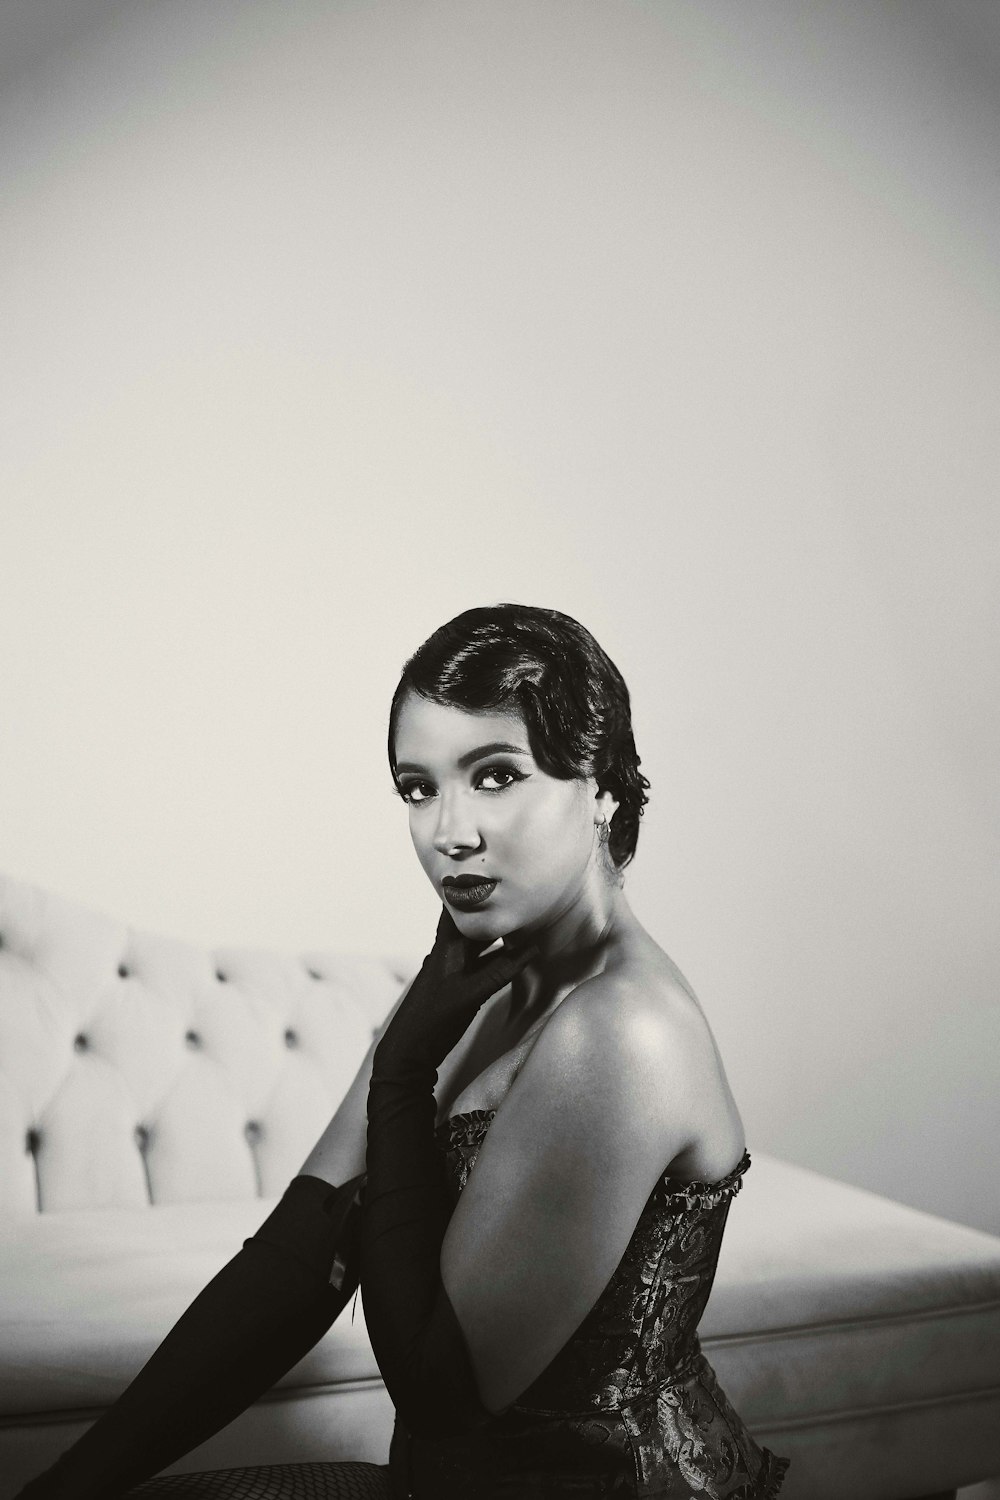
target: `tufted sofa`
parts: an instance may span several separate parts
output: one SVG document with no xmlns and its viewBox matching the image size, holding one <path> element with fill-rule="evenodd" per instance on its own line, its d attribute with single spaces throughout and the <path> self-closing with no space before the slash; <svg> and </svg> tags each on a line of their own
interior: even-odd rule
<svg viewBox="0 0 1000 1500">
<path fill-rule="evenodd" d="M 241 949 L 206 950 L 140 932 L 23 883 L 0 881 L 0 1500 L 57 1454 L 115 1397 L 197 1292 L 261 1222 L 342 1096 L 412 963 L 325 951 L 294 957 Z M 702 1328 L 706 1350 L 734 1402 L 763 1441 L 794 1459 L 782 1500 L 914 1500 L 1000 1474 L 1000 1241 L 757 1153 L 730 1218 L 716 1285 Z M 320 1344 L 254 1408 L 175 1467 L 179 1470 L 322 1456 L 385 1459 L 392 1413 L 368 1344 L 360 1296 Z"/>
</svg>

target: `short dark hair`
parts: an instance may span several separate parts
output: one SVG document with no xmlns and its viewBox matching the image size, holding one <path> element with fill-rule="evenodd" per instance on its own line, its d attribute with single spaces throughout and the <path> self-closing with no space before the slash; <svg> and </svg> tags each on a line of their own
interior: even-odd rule
<svg viewBox="0 0 1000 1500">
<path fill-rule="evenodd" d="M 388 730 L 388 756 L 395 779 L 395 737 L 401 705 L 410 691 L 432 702 L 473 711 L 519 710 L 527 729 L 531 751 L 542 769 L 560 780 L 594 776 L 600 789 L 609 791 L 620 804 L 610 827 L 609 850 L 616 866 L 622 870 L 634 856 L 649 780 L 641 774 L 632 731 L 630 697 L 621 673 L 590 633 L 573 618 L 554 610 L 508 603 L 466 610 L 436 630 L 406 662 L 392 700 Z"/>
</svg>

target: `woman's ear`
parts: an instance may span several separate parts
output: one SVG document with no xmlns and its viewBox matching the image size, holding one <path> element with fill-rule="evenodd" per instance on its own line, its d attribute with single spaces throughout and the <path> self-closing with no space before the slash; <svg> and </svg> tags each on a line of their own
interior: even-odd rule
<svg viewBox="0 0 1000 1500">
<path fill-rule="evenodd" d="M 596 795 L 594 805 L 594 815 L 595 825 L 604 822 L 610 827 L 611 822 L 620 804 L 619 800 L 615 798 L 611 792 L 606 789 L 599 789 Z"/>
</svg>

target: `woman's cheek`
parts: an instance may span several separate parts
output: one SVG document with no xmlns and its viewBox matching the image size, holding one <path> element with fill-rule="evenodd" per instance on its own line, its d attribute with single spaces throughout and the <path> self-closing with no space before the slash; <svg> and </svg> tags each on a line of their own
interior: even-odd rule
<svg viewBox="0 0 1000 1500">
<path fill-rule="evenodd" d="M 565 849 L 572 840 L 572 834 L 580 813 L 572 802 L 564 796 L 551 795 L 543 799 L 537 799 L 526 820 L 532 840 L 555 855 L 559 849 Z"/>
<path fill-rule="evenodd" d="M 410 835 L 414 850 L 421 865 L 425 872 L 430 874 L 433 857 L 434 853 L 432 839 L 426 828 L 421 826 L 419 822 L 411 819 L 410 826 Z"/>
</svg>

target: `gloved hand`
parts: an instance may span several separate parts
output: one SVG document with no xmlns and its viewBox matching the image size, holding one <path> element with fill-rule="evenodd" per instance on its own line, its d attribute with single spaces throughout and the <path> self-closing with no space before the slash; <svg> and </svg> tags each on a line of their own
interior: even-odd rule
<svg viewBox="0 0 1000 1500">
<path fill-rule="evenodd" d="M 435 1101 L 433 1093 L 438 1068 L 486 1000 L 536 956 L 535 948 L 506 948 L 484 955 L 481 946 L 462 937 L 445 909 L 430 953 L 376 1048 L 368 1097 L 367 1182 L 362 1211 L 361 1280 L 367 1326 L 379 1367 L 400 1419 L 410 1432 L 422 1435 L 466 1429 L 491 1419 L 481 1404 L 466 1344 L 440 1277 L 440 1253 L 451 1210 L 444 1156 L 434 1139 Z"/>
<path fill-rule="evenodd" d="M 197 1297 L 116 1403 L 50 1468 L 23 1488 L 16 1500 L 111 1500 L 174 1462 L 223 1427 L 268 1389 L 318 1342 L 356 1290 L 359 1271 L 359 1199 L 365 1177 L 359 1175 L 338 1189 L 315 1176 L 301 1175 L 292 1180 L 278 1204 L 259 1229 Z"/>
<path fill-rule="evenodd" d="M 461 1038 L 486 1000 L 509 982 L 538 952 L 533 946 L 505 947 L 483 954 L 484 945 L 463 937 L 446 907 L 442 909 L 433 945 L 381 1038 L 374 1054 L 373 1078 L 386 1079 L 403 1073 L 414 1078 L 418 1072 L 434 1086 L 437 1069 Z"/>
</svg>

